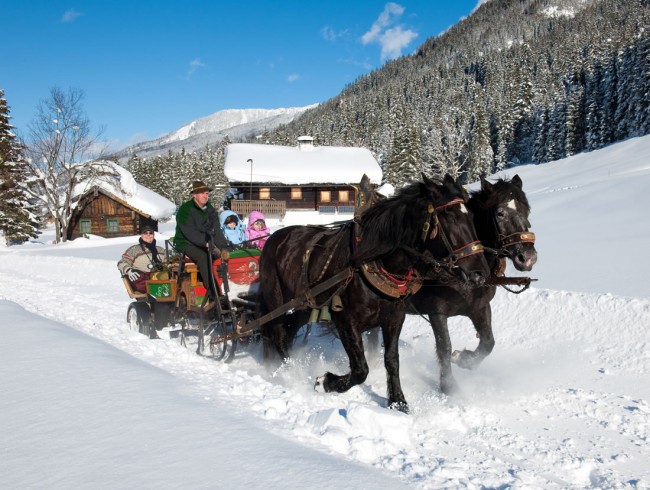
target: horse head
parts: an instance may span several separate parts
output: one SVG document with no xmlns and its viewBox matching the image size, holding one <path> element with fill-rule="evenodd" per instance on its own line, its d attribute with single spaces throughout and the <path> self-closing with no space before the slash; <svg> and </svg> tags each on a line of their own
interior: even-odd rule
<svg viewBox="0 0 650 490">
<path fill-rule="evenodd" d="M 448 174 L 439 184 L 422 174 L 423 183 L 430 197 L 430 204 L 427 210 L 428 218 L 422 230 L 422 237 L 429 252 L 435 258 L 465 282 L 477 286 L 482 286 L 489 274 L 489 269 L 483 253 L 483 247 L 479 240 L 474 224 L 472 215 L 466 206 L 468 195 L 462 186 Z"/>
<path fill-rule="evenodd" d="M 482 242 L 485 246 L 496 250 L 499 256 L 510 258 L 516 269 L 520 271 L 530 271 L 537 260 L 537 253 L 534 245 L 535 241 L 535 234 L 529 230 L 531 226 L 529 220 L 530 206 L 522 187 L 522 179 L 516 174 L 510 181 L 500 179 L 493 184 L 481 177 L 481 189 L 473 193 L 468 203 L 475 216 L 475 224 Z"/>
<path fill-rule="evenodd" d="M 427 276 L 431 270 L 443 268 L 467 282 L 481 286 L 490 273 L 470 214 L 465 206 L 467 195 L 461 185 L 448 175 L 441 183 L 422 175 L 423 181 L 405 186 L 390 198 L 377 201 L 373 207 L 367 209 L 358 219 L 361 227 L 360 239 L 357 245 L 352 262 L 356 266 L 368 261 L 380 259 L 385 263 L 389 263 L 395 268 L 411 266 L 416 262 L 426 265 L 419 271 Z"/>
</svg>

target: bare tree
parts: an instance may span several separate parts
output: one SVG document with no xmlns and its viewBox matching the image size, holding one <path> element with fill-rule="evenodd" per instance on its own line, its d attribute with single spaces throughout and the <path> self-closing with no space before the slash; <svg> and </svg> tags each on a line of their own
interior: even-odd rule
<svg viewBox="0 0 650 490">
<path fill-rule="evenodd" d="M 39 201 L 50 217 L 54 219 L 56 232 L 55 242 L 66 241 L 68 228 L 74 207 L 74 198 L 108 174 L 112 174 L 112 167 L 97 162 L 85 160 L 92 152 L 94 156 L 100 157 L 104 150 L 99 150 L 101 130 L 94 133 L 82 105 L 84 94 L 81 89 L 70 89 L 66 92 L 55 87 L 50 90 L 50 97 L 41 101 L 38 106 L 35 118 L 28 126 L 28 140 L 26 144 L 28 150 L 30 169 L 36 184 L 33 188 L 33 197 Z"/>
</svg>

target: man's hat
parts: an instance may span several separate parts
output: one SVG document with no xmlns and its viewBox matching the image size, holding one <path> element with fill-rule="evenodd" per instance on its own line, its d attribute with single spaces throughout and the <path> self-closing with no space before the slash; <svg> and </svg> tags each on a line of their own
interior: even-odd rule
<svg viewBox="0 0 650 490">
<path fill-rule="evenodd" d="M 155 230 L 153 226 L 149 225 L 144 225 L 141 229 L 140 233 L 142 234 L 143 233 L 147 231 L 155 232 Z"/>
<path fill-rule="evenodd" d="M 200 181 L 193 181 L 192 184 L 192 188 L 191 192 L 192 194 L 212 191 L 213 189 L 207 186 L 204 182 Z"/>
</svg>

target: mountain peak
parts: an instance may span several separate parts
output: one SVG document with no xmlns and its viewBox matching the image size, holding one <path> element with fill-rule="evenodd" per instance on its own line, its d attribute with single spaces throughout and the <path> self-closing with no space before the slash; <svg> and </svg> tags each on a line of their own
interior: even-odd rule
<svg viewBox="0 0 650 490">
<path fill-rule="evenodd" d="M 141 142 L 127 147 L 114 154 L 120 160 L 126 159 L 135 152 L 142 158 L 144 158 L 166 153 L 170 150 L 174 152 L 179 151 L 183 148 L 187 151 L 192 151 L 202 148 L 209 144 L 216 144 L 227 136 L 234 139 L 260 134 L 266 130 L 271 130 L 282 124 L 286 124 L 307 110 L 319 105 L 313 104 L 308 106 L 270 109 L 224 109 L 207 116 L 188 122 L 179 128 L 152 140 Z"/>
</svg>

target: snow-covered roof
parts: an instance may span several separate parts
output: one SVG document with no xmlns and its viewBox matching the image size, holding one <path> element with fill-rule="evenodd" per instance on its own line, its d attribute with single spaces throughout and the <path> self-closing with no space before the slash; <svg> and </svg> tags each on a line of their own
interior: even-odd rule
<svg viewBox="0 0 650 490">
<path fill-rule="evenodd" d="M 302 150 L 297 146 L 293 147 L 274 145 L 237 143 L 228 145 L 225 150 L 225 174 L 229 182 L 239 182 L 276 183 L 290 185 L 317 184 L 347 184 L 360 182 L 364 172 L 370 179 L 371 183 L 379 185 L 382 179 L 382 171 L 378 163 L 368 149 L 357 147 L 344 147 L 310 146 Z"/>
<path fill-rule="evenodd" d="M 166 198 L 147 188 L 137 183 L 134 179 L 130 172 L 115 163 L 106 161 L 96 162 L 96 164 L 104 166 L 109 166 L 113 169 L 115 176 L 94 180 L 90 186 L 88 182 L 81 183 L 74 190 L 74 196 L 80 196 L 88 192 L 91 188 L 96 187 L 123 201 L 131 207 L 147 215 L 156 220 L 165 219 L 174 215 L 176 208 L 175 204 Z"/>
</svg>

